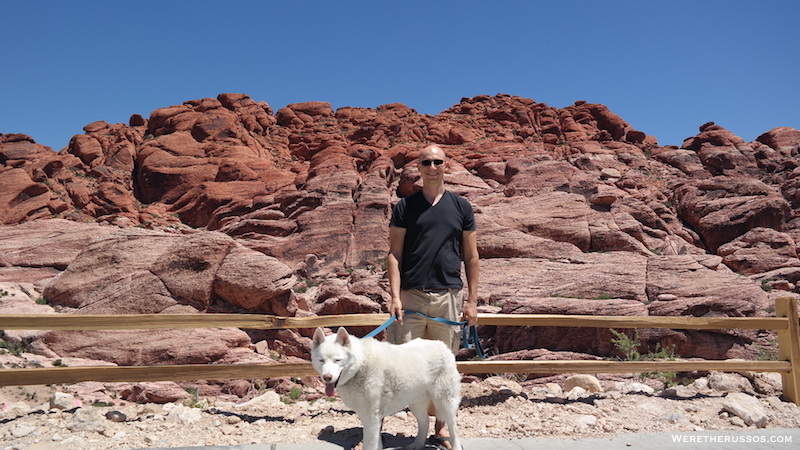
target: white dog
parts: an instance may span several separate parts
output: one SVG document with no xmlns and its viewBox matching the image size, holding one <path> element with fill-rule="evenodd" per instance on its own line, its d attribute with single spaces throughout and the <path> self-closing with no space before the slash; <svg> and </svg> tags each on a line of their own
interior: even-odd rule
<svg viewBox="0 0 800 450">
<path fill-rule="evenodd" d="M 363 450 L 378 450 L 383 448 L 380 435 L 383 418 L 408 407 L 417 420 L 419 433 L 408 449 L 419 450 L 424 448 L 430 422 L 427 412 L 431 402 L 435 407 L 437 419 L 445 422 L 450 434 L 450 442 L 454 450 L 461 450 L 456 423 L 456 416 L 460 401 L 460 377 L 453 353 L 440 341 L 417 339 L 399 346 L 369 338 L 360 339 L 350 335 L 344 328 L 339 328 L 337 333 L 326 337 L 322 329 L 318 327 L 313 336 L 312 355 L 312 364 L 326 384 L 326 394 L 332 396 L 337 389 L 345 405 L 356 412 L 363 425 Z"/>
</svg>

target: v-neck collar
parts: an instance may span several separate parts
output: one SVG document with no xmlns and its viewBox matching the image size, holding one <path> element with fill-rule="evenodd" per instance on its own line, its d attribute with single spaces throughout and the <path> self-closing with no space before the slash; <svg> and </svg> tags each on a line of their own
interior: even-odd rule
<svg viewBox="0 0 800 450">
<path fill-rule="evenodd" d="M 421 194 L 430 207 L 433 207 L 439 204 L 448 191 L 446 190 L 438 197 L 438 201 L 435 197 L 433 202 L 428 201 L 428 199 L 425 195 L 421 190 Z"/>
</svg>

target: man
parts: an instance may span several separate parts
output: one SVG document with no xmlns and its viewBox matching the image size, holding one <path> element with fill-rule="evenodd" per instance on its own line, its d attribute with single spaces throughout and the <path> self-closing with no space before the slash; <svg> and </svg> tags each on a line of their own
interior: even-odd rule
<svg viewBox="0 0 800 450">
<path fill-rule="evenodd" d="M 459 327 L 430 320 L 415 314 L 404 315 L 403 310 L 416 311 L 427 316 L 459 321 L 467 320 L 469 326 L 477 324 L 477 295 L 479 271 L 479 258 L 477 247 L 476 225 L 472 208 L 467 200 L 445 189 L 444 178 L 447 163 L 444 151 L 435 144 L 421 150 L 417 164 L 423 184 L 422 190 L 403 199 L 395 206 L 390 224 L 388 270 L 391 298 L 389 313 L 397 317 L 394 331 L 394 342 L 398 344 L 417 338 L 441 340 L 456 353 L 460 346 Z M 448 435 L 443 422 L 436 421 L 434 438 L 442 438 Z M 465 302 L 463 298 L 463 283 L 461 279 L 461 262 L 463 258 L 468 288 Z"/>
</svg>

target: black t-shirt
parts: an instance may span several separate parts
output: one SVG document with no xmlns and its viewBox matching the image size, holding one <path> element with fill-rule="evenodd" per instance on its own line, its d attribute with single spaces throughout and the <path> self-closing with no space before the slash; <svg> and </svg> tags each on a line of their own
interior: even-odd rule
<svg viewBox="0 0 800 450">
<path fill-rule="evenodd" d="M 390 225 L 406 229 L 402 259 L 401 276 L 401 289 L 437 289 L 462 288 L 461 271 L 461 260 L 462 232 L 477 229 L 473 209 L 467 200 L 446 190 L 437 204 L 432 206 L 425 198 L 421 191 L 401 199 L 394 207 Z"/>
</svg>

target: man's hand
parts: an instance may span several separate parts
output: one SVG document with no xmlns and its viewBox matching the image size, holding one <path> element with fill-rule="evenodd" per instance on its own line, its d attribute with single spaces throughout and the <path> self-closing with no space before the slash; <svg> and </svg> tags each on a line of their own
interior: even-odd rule
<svg viewBox="0 0 800 450">
<path fill-rule="evenodd" d="M 462 311 L 462 321 L 468 321 L 467 326 L 473 326 L 477 325 L 477 312 L 478 314 L 477 305 L 477 299 L 473 301 L 468 300 L 468 301 L 464 303 Z"/>
<path fill-rule="evenodd" d="M 403 307 L 402 303 L 399 298 L 391 299 L 391 304 L 389 308 L 389 314 L 397 317 L 396 318 L 397 322 L 402 323 L 403 321 Z"/>
</svg>

